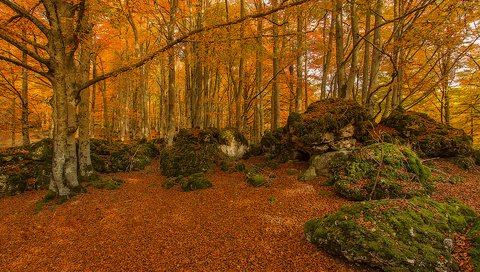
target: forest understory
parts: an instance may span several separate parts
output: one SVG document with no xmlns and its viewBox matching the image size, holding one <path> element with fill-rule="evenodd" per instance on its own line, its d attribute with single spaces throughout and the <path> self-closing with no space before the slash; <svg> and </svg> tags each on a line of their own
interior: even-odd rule
<svg viewBox="0 0 480 272">
<path fill-rule="evenodd" d="M 256 188 L 245 183 L 245 175 L 240 172 L 225 172 L 218 168 L 207 175 L 214 184 L 212 188 L 188 193 L 182 192 L 180 188 L 164 189 L 162 185 L 166 178 L 159 173 L 159 161 L 142 171 L 104 175 L 124 180 L 125 184 L 118 190 L 100 190 L 89 186 L 87 193 L 78 195 L 68 202 L 61 205 L 48 205 L 39 210 L 37 204 L 44 196 L 47 191 L 31 191 L 20 195 L 0 199 L 0 271 L 375 271 L 374 269 L 355 266 L 319 250 L 304 239 L 303 226 L 306 220 L 335 212 L 343 205 L 353 203 L 336 195 L 332 186 L 323 185 L 326 179 L 320 178 L 307 182 L 298 181 L 296 174 L 308 168 L 307 163 L 291 162 L 272 168 L 265 168 L 266 174 L 272 177 L 271 186 Z M 462 178 L 462 183 L 438 183 L 431 199 L 440 200 L 455 197 L 480 213 L 480 197 L 478 193 L 480 169 L 476 168 L 466 171 L 445 160 L 433 160 L 434 168 Z M 242 162 L 247 166 L 265 163 L 264 157 L 254 157 Z"/>
</svg>

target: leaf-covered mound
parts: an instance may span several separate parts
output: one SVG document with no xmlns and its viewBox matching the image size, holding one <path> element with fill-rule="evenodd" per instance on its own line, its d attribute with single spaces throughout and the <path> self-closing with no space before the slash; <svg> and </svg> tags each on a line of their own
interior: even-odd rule
<svg viewBox="0 0 480 272">
<path fill-rule="evenodd" d="M 409 144 L 420 154 L 427 157 L 444 157 L 471 156 L 473 152 L 473 142 L 471 137 L 466 134 L 463 130 L 450 127 L 446 125 L 437 122 L 425 114 L 412 111 L 405 111 L 400 109 L 395 111 L 387 118 L 381 122 L 381 125 L 389 128 L 384 136 L 384 140 L 405 142 Z"/>
<path fill-rule="evenodd" d="M 214 128 L 206 129 L 181 129 L 174 139 L 173 145 L 163 149 L 160 155 L 160 169 L 163 175 L 168 177 L 187 176 L 197 173 L 205 172 L 209 170 L 216 164 L 228 158 L 229 155 L 222 152 L 221 146 L 230 146 L 232 140 L 245 146 L 248 146 L 247 141 L 243 135 L 236 130 L 232 129 L 226 129 L 222 130 Z"/>
<path fill-rule="evenodd" d="M 458 267 L 451 255 L 455 246 L 454 234 L 467 232 L 478 218 L 474 211 L 460 203 L 440 203 L 424 198 L 415 198 L 408 200 L 390 200 L 374 201 L 342 207 L 337 213 L 318 219 L 312 219 L 305 224 L 305 237 L 312 243 L 332 254 L 342 256 L 351 262 L 361 263 L 380 268 L 384 271 L 457 271 Z"/>
<path fill-rule="evenodd" d="M 333 175 L 331 181 L 334 185 L 337 192 L 346 198 L 352 200 L 363 200 L 393 198 L 407 198 L 418 195 L 422 195 L 430 193 L 433 189 L 433 187 L 428 180 L 431 173 L 430 169 L 422 164 L 420 160 L 416 154 L 408 148 L 402 147 L 387 143 L 379 143 L 358 148 L 346 156 L 339 156 L 331 170 Z"/>
</svg>

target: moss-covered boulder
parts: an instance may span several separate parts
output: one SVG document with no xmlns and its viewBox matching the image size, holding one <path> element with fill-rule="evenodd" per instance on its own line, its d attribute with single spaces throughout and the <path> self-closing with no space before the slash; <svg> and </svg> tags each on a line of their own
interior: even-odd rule
<svg viewBox="0 0 480 272">
<path fill-rule="evenodd" d="M 0 155 L 0 196 L 5 195 L 14 195 L 32 189 L 46 189 L 49 183 L 51 174 L 51 163 L 53 151 L 52 146 L 53 143 L 51 139 L 45 139 L 38 142 L 25 146 L 10 148 L 3 151 Z"/>
<path fill-rule="evenodd" d="M 393 198 L 407 198 L 418 195 L 423 195 L 429 193 L 434 189 L 428 179 L 431 173 L 429 168 L 422 165 L 421 161 L 415 153 L 406 147 L 402 147 L 387 143 L 379 143 L 358 148 L 346 156 L 339 156 L 337 161 L 333 163 L 331 170 L 332 176 L 331 181 L 338 193 L 348 199 L 353 200 L 363 200 Z"/>
<path fill-rule="evenodd" d="M 141 140 L 135 143 L 126 144 L 119 141 L 110 141 L 99 139 L 91 139 L 91 154 L 92 164 L 95 170 L 96 171 L 102 173 L 121 172 L 130 171 L 136 171 L 144 169 L 147 165 L 151 164 L 152 160 L 158 157 L 161 144 L 154 140 L 149 141 Z"/>
<path fill-rule="evenodd" d="M 52 161 L 53 151 L 53 141 L 50 139 L 45 139 L 40 141 L 26 146 L 11 148 L 3 151 L 0 155 L 0 196 L 5 195 L 12 195 L 34 189 L 47 189 L 51 178 Z M 140 141 L 136 143 L 127 144 L 117 141 L 111 141 L 91 139 L 91 154 L 92 164 L 95 170 L 102 173 L 113 172 L 141 170 L 160 154 L 158 149 L 161 145 L 154 141 Z"/>
<path fill-rule="evenodd" d="M 237 129 L 230 128 L 226 129 L 221 129 L 219 135 L 220 139 L 219 143 L 219 147 L 222 152 L 223 153 L 230 158 L 235 159 L 240 159 L 244 157 L 247 153 L 249 149 L 247 139 Z"/>
<path fill-rule="evenodd" d="M 314 178 L 322 176 L 332 178 L 334 173 L 332 173 L 332 169 L 338 165 L 338 162 L 344 160 L 352 151 L 333 151 L 335 152 L 330 152 L 319 155 L 315 155 L 310 158 L 310 165 L 308 169 L 304 173 L 301 177 L 302 180 L 306 181 L 314 179 Z"/>
<path fill-rule="evenodd" d="M 234 153 L 224 152 L 224 147 L 228 149 L 232 142 L 236 142 L 236 146 L 241 145 L 247 147 L 248 145 L 245 138 L 239 132 L 232 129 L 223 130 L 214 128 L 206 129 L 183 129 L 175 136 L 173 145 L 162 150 L 160 157 L 160 169 L 163 175 L 168 177 L 187 176 L 197 173 L 205 172 L 211 169 L 215 164 L 219 164 L 223 161 L 230 158 L 234 158 L 240 153 L 232 152 Z"/>
<path fill-rule="evenodd" d="M 343 207 L 337 213 L 308 221 L 305 225 L 305 235 L 307 240 L 315 244 L 320 248 L 334 255 L 342 256 L 351 262 L 360 263 L 379 268 L 385 271 L 417 271 L 421 272 L 442 271 L 457 271 L 458 267 L 452 255 L 455 246 L 454 233 L 466 233 L 478 217 L 470 208 L 458 203 L 440 203 L 424 198 L 415 198 L 410 200 L 390 200 L 374 201 Z"/>
<path fill-rule="evenodd" d="M 188 192 L 197 190 L 201 190 L 211 188 L 213 185 L 211 181 L 206 177 L 205 177 L 203 173 L 196 173 L 187 178 L 183 183 L 182 181 L 181 187 L 183 191 Z"/>
<path fill-rule="evenodd" d="M 356 102 L 352 100 L 336 99 L 328 99 L 312 103 L 303 114 L 293 113 L 289 115 L 287 126 L 290 140 L 295 149 L 305 152 L 311 155 L 322 154 L 330 151 L 349 150 L 355 148 L 357 141 L 364 142 L 369 136 L 369 131 L 374 123 L 372 118 L 365 109 Z"/>
<path fill-rule="evenodd" d="M 297 154 L 289 138 L 288 131 L 286 128 L 279 128 L 271 131 L 267 130 L 261 140 L 261 144 L 262 150 L 265 155 L 268 159 L 275 159 L 281 162 L 285 162 L 292 159 L 295 159 Z"/>
<path fill-rule="evenodd" d="M 450 127 L 437 122 L 426 114 L 412 111 L 405 111 L 400 109 L 395 111 L 387 118 L 380 123 L 387 128 L 384 134 L 384 139 L 390 141 L 396 141 L 408 143 L 421 155 L 427 157 L 445 157 L 468 156 L 473 154 L 472 138 L 466 134 L 463 130 Z"/>
<path fill-rule="evenodd" d="M 280 161 L 285 161 L 293 159 L 307 160 L 312 156 L 335 151 L 344 151 L 353 149 L 360 143 L 371 142 L 370 131 L 374 125 L 374 120 L 363 107 L 353 100 L 335 99 L 328 99 L 312 103 L 303 114 L 295 113 L 290 113 L 286 127 L 276 129 L 270 132 L 266 132 L 261 142 L 264 152 L 268 157 L 277 159 Z"/>
</svg>

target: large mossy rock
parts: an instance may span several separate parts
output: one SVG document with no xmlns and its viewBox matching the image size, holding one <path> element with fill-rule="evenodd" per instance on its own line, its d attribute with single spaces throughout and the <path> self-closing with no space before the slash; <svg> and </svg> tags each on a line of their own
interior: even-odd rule
<svg viewBox="0 0 480 272">
<path fill-rule="evenodd" d="M 434 189 L 428 179 L 431 173 L 430 169 L 422 165 L 421 161 L 415 153 L 406 147 L 402 147 L 387 143 L 378 143 L 371 145 L 358 148 L 346 156 L 339 156 L 337 161 L 332 164 L 331 172 L 333 176 L 331 181 L 338 193 L 348 199 L 353 200 L 363 200 L 393 198 L 408 198 L 413 196 L 429 194 Z"/>
<path fill-rule="evenodd" d="M 25 146 L 10 148 L 4 151 L 0 155 L 0 196 L 5 195 L 14 195 L 32 189 L 46 189 L 49 183 L 51 174 L 51 163 L 53 152 L 52 145 L 53 143 L 51 139 L 45 139 L 38 142 Z"/>
<path fill-rule="evenodd" d="M 176 135 L 172 146 L 164 148 L 160 155 L 160 169 L 163 175 L 168 177 L 189 176 L 193 174 L 205 172 L 211 169 L 216 164 L 226 159 L 231 159 L 238 158 L 246 153 L 248 144 L 244 136 L 234 129 L 223 129 L 209 128 L 207 129 L 183 129 Z"/>
<path fill-rule="evenodd" d="M 268 159 L 275 159 L 281 162 L 285 162 L 291 159 L 296 159 L 298 153 L 295 150 L 289 138 L 286 128 L 280 128 L 270 131 L 266 131 L 264 135 L 261 140 L 261 145 L 262 151 Z"/>
<path fill-rule="evenodd" d="M 302 180 L 308 181 L 321 176 L 333 178 L 334 174 L 332 170 L 338 163 L 338 162 L 343 160 L 347 158 L 351 153 L 351 151 L 333 151 L 335 152 L 330 152 L 319 155 L 315 155 L 311 157 L 310 161 L 310 165 L 309 167 L 302 176 Z"/>
<path fill-rule="evenodd" d="M 364 143 L 371 140 L 369 132 L 374 125 L 374 120 L 363 107 L 353 100 L 335 99 L 327 99 L 311 104 L 303 114 L 295 113 L 291 113 L 288 119 L 286 126 L 266 133 L 262 139 L 261 144 L 266 155 L 271 158 L 275 158 L 281 161 L 286 161 L 290 159 L 307 159 L 313 156 L 335 151 L 346 151 L 354 149 L 360 143 Z"/>
<path fill-rule="evenodd" d="M 312 103 L 303 114 L 291 113 L 288 119 L 287 128 L 290 140 L 295 149 L 313 155 L 321 154 L 332 151 L 347 150 L 352 150 L 356 145 L 357 141 L 364 142 L 369 136 L 368 132 L 374 123 L 373 120 L 365 109 L 356 102 L 352 100 L 336 99 L 328 99 Z"/>
<path fill-rule="evenodd" d="M 5 195 L 12 195 L 34 189 L 47 189 L 50 181 L 51 176 L 53 149 L 53 141 L 50 139 L 45 139 L 40 141 L 26 146 L 10 148 L 0 154 L 0 196 Z M 157 145 L 154 141 L 148 141 L 143 140 L 133 144 L 126 144 L 116 141 L 111 141 L 91 139 L 91 154 L 92 164 L 95 170 L 102 173 L 111 172 L 140 170 L 151 163 L 152 160 L 157 157 L 159 153 Z"/>
<path fill-rule="evenodd" d="M 96 172 L 107 173 L 116 172 L 135 171 L 142 170 L 146 166 L 151 164 L 152 160 L 159 156 L 159 147 L 162 144 L 157 144 L 157 141 L 153 140 L 151 141 L 141 140 L 136 143 L 129 144 L 125 144 L 119 141 L 110 141 L 98 139 L 91 139 L 91 154 L 92 164 Z"/>
<path fill-rule="evenodd" d="M 305 225 L 305 235 L 307 240 L 315 244 L 320 248 L 334 255 L 342 256 L 351 262 L 360 263 L 379 268 L 385 271 L 417 271 L 421 272 L 442 271 L 458 271 L 458 267 L 451 255 L 455 246 L 454 234 L 467 232 L 475 222 L 480 222 L 477 215 L 470 208 L 458 203 L 440 203 L 423 198 L 415 198 L 410 200 L 392 200 L 374 201 L 343 207 L 337 213 L 308 221 Z M 477 244 L 475 249 L 480 251 L 480 244 Z"/>
<path fill-rule="evenodd" d="M 412 111 L 396 110 L 387 118 L 381 122 L 381 125 L 388 128 L 384 140 L 397 141 L 408 143 L 421 155 L 427 157 L 446 157 L 469 156 L 473 155 L 473 142 L 471 137 L 466 134 L 463 130 L 450 127 L 437 122 L 425 114 Z"/>
</svg>

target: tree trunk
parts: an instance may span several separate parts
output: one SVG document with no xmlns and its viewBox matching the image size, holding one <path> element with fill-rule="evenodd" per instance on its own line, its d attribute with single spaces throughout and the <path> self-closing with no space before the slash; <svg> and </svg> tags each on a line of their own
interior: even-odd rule
<svg viewBox="0 0 480 272">
<path fill-rule="evenodd" d="M 370 29 L 370 23 L 371 19 L 370 10 L 368 7 L 366 14 L 365 32 L 364 55 L 363 67 L 362 78 L 362 104 L 365 106 L 367 103 L 368 93 L 369 89 L 368 89 L 370 78 L 369 79 L 370 57 L 370 33 L 369 35 Z"/>
<path fill-rule="evenodd" d="M 370 79 L 367 97 L 367 107 L 372 110 L 371 100 L 370 98 L 372 94 L 375 90 L 378 84 L 378 75 L 381 62 L 381 57 L 382 57 L 380 49 L 381 45 L 381 28 L 380 26 L 383 20 L 382 18 L 383 0 L 377 0 L 375 10 L 375 19 L 374 28 L 375 26 L 374 35 L 374 40 L 373 42 L 374 46 L 372 56 L 372 63 L 370 73 Z"/>
<path fill-rule="evenodd" d="M 168 116 L 167 142 L 167 144 L 170 147 L 173 143 L 173 137 L 174 139 L 176 125 L 175 118 L 177 99 L 175 87 L 175 76 L 176 72 L 175 65 L 175 52 L 172 47 L 168 52 Z M 168 26 L 167 42 L 172 42 L 175 29 L 176 21 L 176 11 L 177 13 L 178 0 L 170 0 L 170 18 Z"/>
<path fill-rule="evenodd" d="M 352 50 L 352 57 L 350 71 L 349 76 L 347 81 L 346 94 L 346 98 L 354 98 L 354 84 L 358 74 L 358 58 L 359 58 L 358 54 L 359 48 L 358 44 L 360 39 L 357 11 L 355 0 L 352 0 L 351 4 L 351 26 L 352 38 L 353 36 L 352 42 L 355 47 Z"/>
<path fill-rule="evenodd" d="M 336 0 L 335 19 L 336 53 L 336 63 L 337 69 L 336 74 L 337 84 L 338 96 L 342 98 L 346 98 L 347 96 L 346 75 L 345 70 L 344 51 L 343 30 L 343 14 L 342 16 L 343 8 L 343 0 Z"/>
<path fill-rule="evenodd" d="M 26 68 L 22 68 L 22 93 L 21 97 L 22 115 L 21 121 L 22 129 L 22 145 L 26 145 L 30 144 L 29 129 L 29 108 L 28 85 L 28 75 L 27 70 Z M 27 55 L 24 51 L 22 54 L 22 63 L 27 66 Z M 23 35 L 26 39 L 26 31 L 23 31 Z"/>
<path fill-rule="evenodd" d="M 263 44 L 262 40 L 263 34 L 263 18 L 257 18 L 256 49 L 255 62 L 256 60 L 255 69 L 255 87 L 256 93 L 254 115 L 254 139 L 256 143 L 260 142 L 263 132 L 264 128 L 263 117 L 263 72 Z M 256 3 L 257 7 L 257 11 L 260 12 L 263 10 L 263 1 L 261 0 Z"/>
<path fill-rule="evenodd" d="M 236 128 L 241 131 L 243 127 L 242 112 L 242 107 L 241 109 L 242 102 L 242 98 L 244 94 L 245 65 L 244 52 L 244 41 L 243 41 L 245 33 L 245 22 L 243 21 L 240 27 L 240 51 L 239 70 L 239 74 L 237 89 L 235 96 L 236 96 Z M 240 17 L 244 19 L 245 13 L 245 0 L 240 0 Z"/>
<path fill-rule="evenodd" d="M 333 42 L 334 29 L 335 23 L 335 17 L 332 12 L 331 19 L 328 37 L 328 43 L 324 58 L 322 69 L 321 93 L 321 98 L 322 100 L 326 98 L 327 96 L 326 88 L 328 79 L 330 64 L 332 56 Z M 326 25 L 327 17 L 326 15 L 324 22 L 324 34 L 326 31 Z"/>
<path fill-rule="evenodd" d="M 303 15 L 300 9 L 297 17 L 297 37 L 296 60 L 296 86 L 295 107 L 295 111 L 298 113 L 302 112 L 303 86 L 303 66 L 304 44 L 303 21 Z"/>
<path fill-rule="evenodd" d="M 273 37 L 273 70 L 272 93 L 272 126 L 271 124 L 272 129 L 280 128 L 280 90 L 279 86 L 278 77 L 280 71 L 279 66 L 279 56 L 278 33 L 278 17 L 277 13 L 273 13 L 272 18 L 273 27 L 272 25 Z M 272 0 L 272 6 L 275 7 L 277 6 L 278 2 L 277 0 Z"/>
<path fill-rule="evenodd" d="M 85 181 L 89 179 L 94 173 L 90 153 L 90 90 L 88 89 L 81 91 L 80 100 L 78 107 L 79 132 L 78 135 L 78 150 L 79 174 L 80 180 Z M 89 79 L 90 69 L 89 51 L 83 45 L 80 51 L 80 61 L 78 74 L 82 81 L 85 82 Z"/>
</svg>

